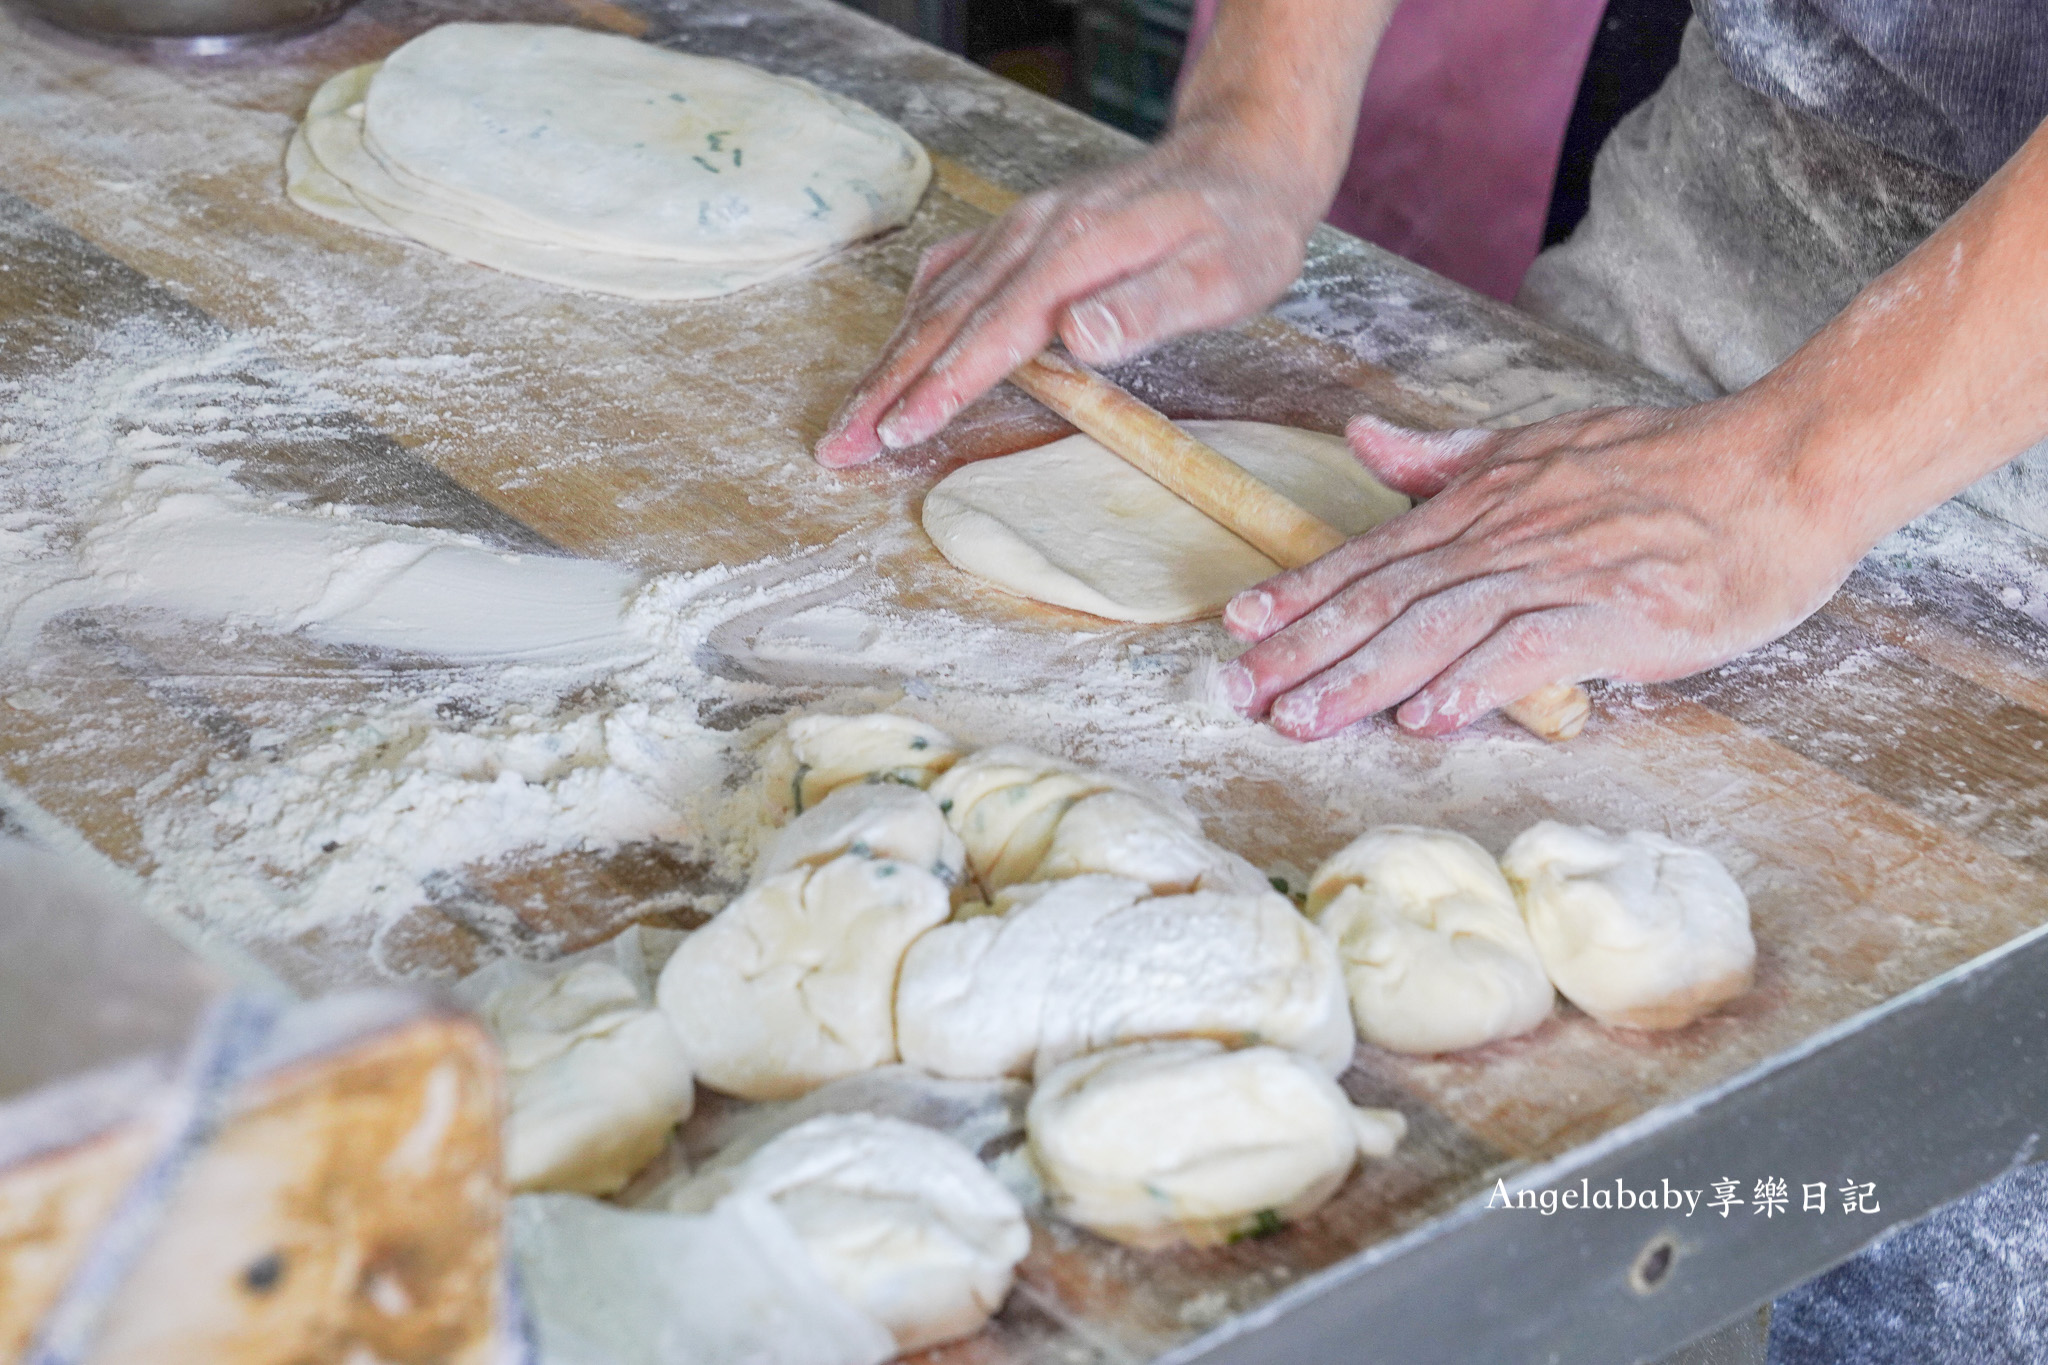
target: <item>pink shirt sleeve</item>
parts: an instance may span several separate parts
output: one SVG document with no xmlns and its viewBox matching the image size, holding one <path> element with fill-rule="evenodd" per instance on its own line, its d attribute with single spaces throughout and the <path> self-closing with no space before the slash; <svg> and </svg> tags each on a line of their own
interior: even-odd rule
<svg viewBox="0 0 2048 1365">
<path fill-rule="evenodd" d="M 1511 300 L 1541 244 L 1560 148 L 1605 0 L 1407 0 L 1396 12 L 1369 73 L 1350 164 L 1327 216 L 1329 221 L 1478 291 Z M 1198 51 L 1212 24 L 1218 0 L 1198 0 L 1188 52 Z"/>
</svg>

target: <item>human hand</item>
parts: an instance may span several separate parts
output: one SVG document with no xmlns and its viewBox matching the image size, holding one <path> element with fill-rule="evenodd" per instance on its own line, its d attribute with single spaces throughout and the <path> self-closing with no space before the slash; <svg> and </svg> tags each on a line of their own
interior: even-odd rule
<svg viewBox="0 0 2048 1365">
<path fill-rule="evenodd" d="M 1258 643 L 1222 670 L 1221 685 L 1233 705 L 1295 738 L 1320 738 L 1394 705 L 1398 724 L 1420 734 L 1445 734 L 1545 685 L 1594 678 L 1647 682 L 1686 676 L 1778 637 L 1825 603 L 1875 537 L 1803 460 L 1798 429 L 1748 394 L 1679 409 L 1615 409 L 1577 413 L 1512 431 L 1413 432 L 1365 417 L 1347 432 L 1357 456 L 1389 485 L 1428 501 L 1303 568 L 1281 574 L 1231 600 L 1223 620 L 1235 636 Z"/>
<path fill-rule="evenodd" d="M 988 228 L 944 241 L 927 252 L 913 283 L 902 322 L 873 367 L 857 385 L 815 450 L 826 467 L 850 467 L 924 440 L 1057 335 L 1077 358 L 1094 365 L 1111 365 L 1180 333 L 1233 323 L 1265 307 L 1284 292 L 1301 268 L 1305 240 L 1324 208 L 1323 176 L 1293 165 L 1283 146 L 1259 141 L 1227 119 L 1181 127 L 1136 160 L 1023 199 Z"/>
</svg>

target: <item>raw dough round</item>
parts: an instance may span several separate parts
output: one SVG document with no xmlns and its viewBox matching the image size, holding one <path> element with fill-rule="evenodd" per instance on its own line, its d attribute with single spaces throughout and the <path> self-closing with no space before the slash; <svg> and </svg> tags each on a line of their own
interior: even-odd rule
<svg viewBox="0 0 2048 1365">
<path fill-rule="evenodd" d="M 1211 1039 L 1140 1043 L 1080 1057 L 1042 1075 L 1027 1110 L 1028 1146 L 1060 1216 L 1120 1242 L 1151 1249 L 1180 1243 L 1215 1244 L 1274 1230 L 1311 1213 L 1335 1192 L 1361 1155 L 1389 1156 L 1407 1128 L 1396 1111 L 1354 1109 L 1343 1091 L 1316 1065 L 1280 1047 L 1253 1047 L 1232 1052 Z"/>
<path fill-rule="evenodd" d="M 1232 596 L 1280 571 L 1272 561 L 1090 438 L 1080 434 L 1016 454 L 969 464 L 946 477 L 926 497 L 921 520 L 936 546 L 953 565 L 1007 592 L 1117 620 L 1147 623 L 1179 621 L 1215 615 Z M 1411 503 L 1370 476 L 1341 437 L 1269 424 L 1239 421 L 1188 421 L 1182 427 L 1345 534 L 1359 534 L 1403 511 Z"/>
<path fill-rule="evenodd" d="M 909 1352 L 976 1332 L 1000 1308 L 1011 1287 L 1014 1267 L 1030 1247 L 1029 1232 L 1017 1199 L 959 1144 L 923 1126 L 870 1114 L 833 1114 L 808 1120 L 772 1139 L 724 1178 L 734 1193 L 764 1195 L 786 1217 L 823 1277 L 842 1298 L 889 1329 L 901 1351 Z"/>
<path fill-rule="evenodd" d="M 670 1131 L 692 1111 L 693 1078 L 681 1044 L 668 1019 L 648 1003 L 624 972 L 603 962 L 587 961 L 551 978 L 526 977 L 508 982 L 482 1001 L 477 1011 L 501 1042 L 510 1088 L 504 1157 L 507 1183 L 513 1191 L 564 1191 L 596 1195 L 614 1193 L 659 1152 Z"/>
<path fill-rule="evenodd" d="M 300 206 L 351 225 L 412 239 L 457 257 L 536 278 L 634 299 L 708 298 L 792 272 L 849 243 L 908 221 L 930 178 L 929 159 L 913 138 L 872 111 L 809 84 L 728 61 L 677 53 L 614 35 L 556 26 L 459 23 L 432 29 L 377 63 L 345 71 L 322 86 L 286 153 L 287 192 Z"/>
<path fill-rule="evenodd" d="M 1514 839 L 1500 861 L 1519 898 L 1532 938 L 1551 979 L 1566 997 L 1602 1024 L 1645 1029 L 1681 1027 L 1749 989 L 1753 980 L 1755 949 L 1746 897 L 1729 872 L 1710 854 L 1647 831 L 1611 836 L 1597 829 L 1542 822 Z"/>
<path fill-rule="evenodd" d="M 510 235 L 493 229 L 491 216 L 401 184 L 364 146 L 362 97 L 379 67 L 372 63 L 341 73 L 322 86 L 287 151 L 287 193 L 299 206 L 350 225 L 415 241 L 462 260 L 553 283 L 636 299 L 686 299 L 719 296 L 800 268 L 823 253 L 778 262 L 737 265 L 611 253 Z"/>
<path fill-rule="evenodd" d="M 1451 831 L 1411 826 L 1385 826 L 1367 832 L 1321 865 L 1310 882 L 1310 914 L 1335 943 L 1344 967 L 1359 1032 L 1365 1040 L 1392 1051 L 1425 1055 L 1471 1047 L 1527 1032 L 1551 1015 L 1555 996 L 1515 897 L 1492 855 L 1473 840 Z"/>
<path fill-rule="evenodd" d="M 914 138 L 873 111 L 808 83 L 732 61 L 672 51 L 621 36 L 552 25 L 450 23 L 419 36 L 390 54 L 365 99 L 365 138 L 392 172 L 493 216 L 501 232 L 607 251 L 729 264 L 799 257 L 855 241 L 908 220 L 930 177 L 929 159 Z"/>
<path fill-rule="evenodd" d="M 918 935 L 947 919 L 951 902 L 946 886 L 920 866 L 848 854 L 816 868 L 801 867 L 769 879 L 743 895 L 679 946 L 661 973 L 655 997 L 672 1022 L 701 1082 L 751 1101 L 792 1098 L 830 1080 L 898 1059 L 891 1003 L 905 950 Z"/>
<path fill-rule="evenodd" d="M 1278 894 L 1233 895 L 1210 892 L 1153 898 L 1144 884 L 1098 875 L 1012 887 L 997 902 L 996 913 L 944 924 L 919 938 L 905 955 L 897 992 L 897 1035 L 903 1061 L 942 1076 L 985 1078 L 1042 1071 L 1075 1055 L 1130 1041 L 1175 1036 L 1208 1036 L 1244 1043 L 1272 1043 L 1306 1053 L 1333 1076 L 1348 1066 L 1356 1042 L 1341 970 L 1331 944 Z"/>
</svg>

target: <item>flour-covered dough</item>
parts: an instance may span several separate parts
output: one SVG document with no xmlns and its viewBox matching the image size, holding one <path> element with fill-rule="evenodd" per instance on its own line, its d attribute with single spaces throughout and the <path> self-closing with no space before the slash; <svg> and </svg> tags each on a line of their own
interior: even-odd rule
<svg viewBox="0 0 2048 1365">
<path fill-rule="evenodd" d="M 723 263 L 602 252 L 571 244 L 515 236 L 493 229 L 491 216 L 403 184 L 368 149 L 363 140 L 363 95 L 379 68 L 375 63 L 342 72 L 321 87 L 287 150 L 287 194 L 302 207 L 353 226 L 415 241 L 458 259 L 569 287 L 646 300 L 704 298 L 732 292 L 797 269 L 809 260 Z"/>
<path fill-rule="evenodd" d="M 1183 1243 L 1212 1244 L 1270 1231 L 1309 1214 L 1335 1192 L 1360 1156 L 1390 1155 L 1407 1128 L 1396 1111 L 1356 1109 L 1323 1068 L 1279 1047 L 1254 1047 L 1233 1051 L 1210 1039 L 1137 1043 L 1080 1057 L 1041 1075 L 1026 1114 L 1029 1150 L 1060 1216 L 1120 1242 L 1148 1248 Z"/>
<path fill-rule="evenodd" d="M 1001 1305 L 1030 1239 L 1019 1202 L 959 1144 L 922 1126 L 868 1114 L 835 1114 L 810 1119 L 773 1137 L 742 1160 L 672 1191 L 673 1208 L 628 1209 L 572 1195 L 530 1195 L 512 1199 L 506 1226 L 546 1365 L 741 1365 L 868 1365 L 977 1331 Z"/>
<path fill-rule="evenodd" d="M 510 1087 L 504 1154 L 507 1185 L 515 1191 L 569 1191 L 595 1195 L 616 1192 L 660 1150 L 672 1128 L 691 1113 L 693 1094 L 692 1074 L 680 1040 L 633 974 L 607 961 L 589 957 L 556 974 L 507 959 L 464 981 L 464 995 L 500 1041 Z"/>
<path fill-rule="evenodd" d="M 1163 623 L 1215 615 L 1234 594 L 1279 572 L 1272 561 L 1084 434 L 1022 452 L 969 464 L 946 477 L 926 496 L 922 523 L 938 549 L 953 565 L 1010 593 L 1116 620 Z M 1262 423 L 1238 421 L 1187 421 L 1180 425 L 1263 481 L 1348 535 L 1361 533 L 1406 509 L 1410 500 L 1375 481 L 1337 436 Z"/>
<path fill-rule="evenodd" d="M 1207 892 L 1154 898 L 1144 884 L 1097 875 L 1011 887 L 991 914 L 947 923 L 922 936 L 905 955 L 897 992 L 898 1043 L 904 1061 L 942 1076 L 991 1077 L 1041 1071 L 1080 1053 L 1147 1038 L 1202 1035 L 1240 1043 L 1270 1043 L 1303 1052 L 1333 1076 L 1348 1066 L 1356 1041 L 1341 971 L 1332 945 L 1284 898 L 1270 891 L 1248 895 Z"/>
<path fill-rule="evenodd" d="M 826 1081 L 897 1060 L 892 1004 L 899 967 L 911 940 L 949 916 L 949 889 L 922 866 L 848 853 L 818 867 L 801 867 L 773 876 L 747 892 L 681 944 L 661 972 L 656 998 L 676 1029 L 699 1079 L 714 1088 L 749 1100 L 781 1099 L 801 1095 Z"/>
<path fill-rule="evenodd" d="M 1174 895 L 1200 890 L 1253 895 L 1270 889 L 1270 879 L 1249 861 L 1205 839 L 1185 816 L 1144 795 L 1111 789 L 1079 798 L 1059 819 L 1030 880 L 1049 880 L 1094 874 L 1113 876 L 1145 883 L 1155 895 Z"/>
<path fill-rule="evenodd" d="M 1018 745 L 997 745 L 961 759 L 931 785 L 930 794 L 964 842 L 969 873 L 984 896 L 993 898 L 1007 886 L 1094 873 L 1145 882 L 1157 895 L 1202 890 L 1256 892 L 1267 888 L 1266 879 L 1248 862 L 1206 841 L 1192 815 L 1118 777 L 1083 768 Z"/>
<path fill-rule="evenodd" d="M 964 843 L 969 871 L 988 895 L 1011 883 L 1028 880 L 1049 845 L 1057 821 L 1082 797 L 1118 786 L 1117 780 L 1017 745 L 996 745 L 958 761 L 932 784 L 930 794 Z"/>
<path fill-rule="evenodd" d="M 845 854 L 900 861 L 924 868 L 949 887 L 960 885 L 966 871 L 963 845 L 930 795 L 913 787 L 890 783 L 862 783 L 840 787 L 780 830 L 755 867 L 750 886 L 798 867 L 821 865 Z"/>
<path fill-rule="evenodd" d="M 792 719 L 767 746 L 760 765 L 763 796 L 770 816 L 780 821 L 810 809 L 834 791 L 851 783 L 888 783 L 925 789 L 963 754 L 965 748 L 942 730 L 911 718 L 886 712 L 863 715 L 814 715 Z"/>
<path fill-rule="evenodd" d="M 791 272 L 847 244 L 907 221 L 930 178 L 929 159 L 913 138 L 871 110 L 807 83 L 726 60 L 678 53 L 611 34 L 547 25 L 456 23 L 430 30 L 376 63 L 341 73 L 322 87 L 287 153 L 287 192 L 301 206 L 352 225 L 409 238 L 467 260 L 572 286 L 646 299 L 709 297 Z"/>
<path fill-rule="evenodd" d="M 1746 897 L 1732 876 L 1711 854 L 1642 830 L 1614 837 L 1594 828 L 1542 822 L 1517 837 L 1502 856 L 1501 866 L 1518 894 L 1529 930 L 1551 979 L 1567 998 L 1601 1023 L 1643 1029 L 1670 1029 L 1686 1024 L 1748 990 L 1753 981 L 1755 949 Z"/>
<path fill-rule="evenodd" d="M 1555 996 L 1513 893 L 1492 855 L 1474 841 L 1451 831 L 1413 826 L 1384 826 L 1367 832 L 1325 862 L 1310 879 L 1308 910 L 1335 944 L 1344 966 L 1359 1032 L 1365 1040 L 1394 1052 L 1428 1054 L 1467 1048 L 1530 1031 L 1551 1014 Z"/>
<path fill-rule="evenodd" d="M 686 1212 L 712 1198 L 763 1196 L 787 1219 L 813 1264 L 841 1298 L 889 1329 L 900 1351 L 912 1351 L 971 1334 L 999 1309 L 1011 1287 L 1014 1267 L 1030 1247 L 1029 1233 L 1018 1201 L 961 1145 L 927 1127 L 871 1114 L 828 1114 L 803 1122 L 772 1139 L 742 1163 L 678 1190 L 673 1206 Z"/>
<path fill-rule="evenodd" d="M 675 1365 L 679 1362 L 772 1362 L 776 1365 L 880 1365 L 898 1352 L 889 1329 L 835 1292 L 780 1209 L 758 1193 L 729 1198 L 698 1215 L 626 1208 L 574 1194 L 536 1194 L 511 1199 L 505 1228 L 537 1340 L 539 1365 Z"/>
</svg>

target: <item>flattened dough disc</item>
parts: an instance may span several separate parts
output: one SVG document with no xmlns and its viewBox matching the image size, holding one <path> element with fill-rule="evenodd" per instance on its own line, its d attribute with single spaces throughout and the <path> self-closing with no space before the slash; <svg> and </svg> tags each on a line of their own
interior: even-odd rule
<svg viewBox="0 0 2048 1365">
<path fill-rule="evenodd" d="M 286 152 L 287 193 L 295 203 L 319 215 L 369 231 L 411 239 L 460 259 L 548 282 L 640 300 L 713 298 L 793 271 L 816 259 L 816 253 L 783 261 L 722 265 L 683 260 L 608 253 L 500 233 L 489 227 L 489 216 L 458 202 L 425 195 L 393 177 L 363 142 L 363 99 L 380 64 L 370 63 L 339 73 L 320 87 Z"/>
<path fill-rule="evenodd" d="M 1084 434 L 1033 449 L 965 466 L 939 483 L 925 499 L 922 524 L 942 554 L 956 566 L 1010 593 L 1116 620 L 1150 624 L 1215 616 L 1232 595 L 1280 571 L 1272 561 Z M 1245 421 L 1189 421 L 1180 425 L 1273 488 L 1349 535 L 1361 533 L 1406 509 L 1410 500 L 1372 479 L 1339 437 L 1289 427 Z"/>
</svg>

